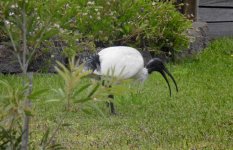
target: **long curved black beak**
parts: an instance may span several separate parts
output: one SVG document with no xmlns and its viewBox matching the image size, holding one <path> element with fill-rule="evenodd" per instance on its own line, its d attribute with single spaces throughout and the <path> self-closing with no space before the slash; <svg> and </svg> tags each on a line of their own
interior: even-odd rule
<svg viewBox="0 0 233 150">
<path fill-rule="evenodd" d="M 148 69 L 148 72 L 149 74 L 153 72 L 153 71 L 157 71 L 157 72 L 161 73 L 161 74 L 167 83 L 167 84 L 169 88 L 170 95 L 171 97 L 171 89 L 169 81 L 167 78 L 166 74 L 171 78 L 175 85 L 177 93 L 178 91 L 178 87 L 174 78 L 170 72 L 168 70 L 163 63 L 161 59 L 157 58 L 155 58 L 148 62 L 147 66 L 146 64 L 146 68 Z"/>
<path fill-rule="evenodd" d="M 171 88 L 168 80 L 166 76 L 166 72 L 167 73 L 169 77 L 173 80 L 174 84 L 175 84 L 176 90 L 178 93 L 178 88 L 175 80 L 171 73 L 169 72 L 165 66 L 164 65 L 164 69 L 160 71 L 159 71 L 162 75 L 166 81 L 168 85 L 170 94 L 171 97 Z"/>
</svg>

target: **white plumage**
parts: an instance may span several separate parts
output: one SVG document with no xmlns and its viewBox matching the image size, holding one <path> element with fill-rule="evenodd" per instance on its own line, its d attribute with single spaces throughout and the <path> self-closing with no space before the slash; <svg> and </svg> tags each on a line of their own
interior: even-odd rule
<svg viewBox="0 0 233 150">
<path fill-rule="evenodd" d="M 147 74 L 147 72 L 144 67 L 144 61 L 142 55 L 135 49 L 130 47 L 122 46 L 115 46 L 117 47 L 112 47 L 106 48 L 100 51 L 98 54 L 99 55 L 100 67 L 99 71 L 95 70 L 97 71 L 93 72 L 99 75 L 111 75 L 119 78 L 126 79 L 133 78 L 142 80 L 146 78 Z"/>
</svg>

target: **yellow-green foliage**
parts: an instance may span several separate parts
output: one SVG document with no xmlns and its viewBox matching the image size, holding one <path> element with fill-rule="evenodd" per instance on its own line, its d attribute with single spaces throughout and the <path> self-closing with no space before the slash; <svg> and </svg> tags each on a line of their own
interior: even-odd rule
<svg viewBox="0 0 233 150">
<path fill-rule="evenodd" d="M 81 66 L 77 67 L 77 65 L 75 62 L 74 56 L 69 62 L 69 68 L 67 68 L 62 64 L 59 62 L 57 62 L 57 63 L 59 67 L 60 68 L 56 67 L 55 68 L 58 73 L 62 78 L 64 81 L 64 86 L 63 88 L 55 89 L 54 91 L 58 94 L 59 94 L 61 100 L 65 100 L 67 104 L 66 105 L 66 109 L 69 110 L 72 104 L 70 103 L 75 100 L 77 101 L 77 97 L 82 91 L 87 89 L 91 84 L 84 85 L 81 89 L 77 91 L 76 89 L 77 87 L 80 83 L 83 78 L 88 76 L 91 73 L 87 71 L 83 71 L 83 67 Z M 81 101 L 85 101 L 90 100 L 90 96 L 92 96 L 92 94 L 85 99 L 79 100 Z M 96 87 L 97 89 L 97 86 Z"/>
</svg>

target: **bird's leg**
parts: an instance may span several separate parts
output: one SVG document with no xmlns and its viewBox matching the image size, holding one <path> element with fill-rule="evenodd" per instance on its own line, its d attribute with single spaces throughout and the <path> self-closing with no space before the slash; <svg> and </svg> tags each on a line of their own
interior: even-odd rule
<svg viewBox="0 0 233 150">
<path fill-rule="evenodd" d="M 109 101 L 111 102 L 108 102 L 108 106 L 110 107 L 110 111 L 112 115 L 116 115 L 115 108 L 113 102 Z M 114 95 L 109 95 L 108 98 L 113 99 L 114 99 Z"/>
<path fill-rule="evenodd" d="M 108 98 L 112 99 L 108 102 L 107 101 L 107 106 L 110 107 L 110 112 L 112 115 L 116 115 L 116 113 L 114 105 L 112 101 L 114 99 L 114 95 L 110 94 L 109 96 L 108 94 Z M 109 85 L 107 86 L 105 80 L 102 81 L 102 86 L 103 86 L 110 88 L 111 88 L 111 85 Z"/>
</svg>

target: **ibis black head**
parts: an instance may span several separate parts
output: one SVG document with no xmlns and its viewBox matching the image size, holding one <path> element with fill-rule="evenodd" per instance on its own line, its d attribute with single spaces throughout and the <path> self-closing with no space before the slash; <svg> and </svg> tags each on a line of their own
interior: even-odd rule
<svg viewBox="0 0 233 150">
<path fill-rule="evenodd" d="M 177 93 L 178 92 L 178 88 L 175 80 L 173 76 L 172 75 L 165 66 L 160 58 L 154 58 L 152 59 L 147 63 L 146 68 L 148 69 L 148 73 L 150 74 L 154 71 L 156 71 L 160 73 L 161 73 L 161 74 L 166 81 L 168 85 L 170 94 L 171 97 L 171 90 L 169 82 L 166 76 L 166 74 L 172 79 L 175 85 L 176 89 Z"/>
</svg>

